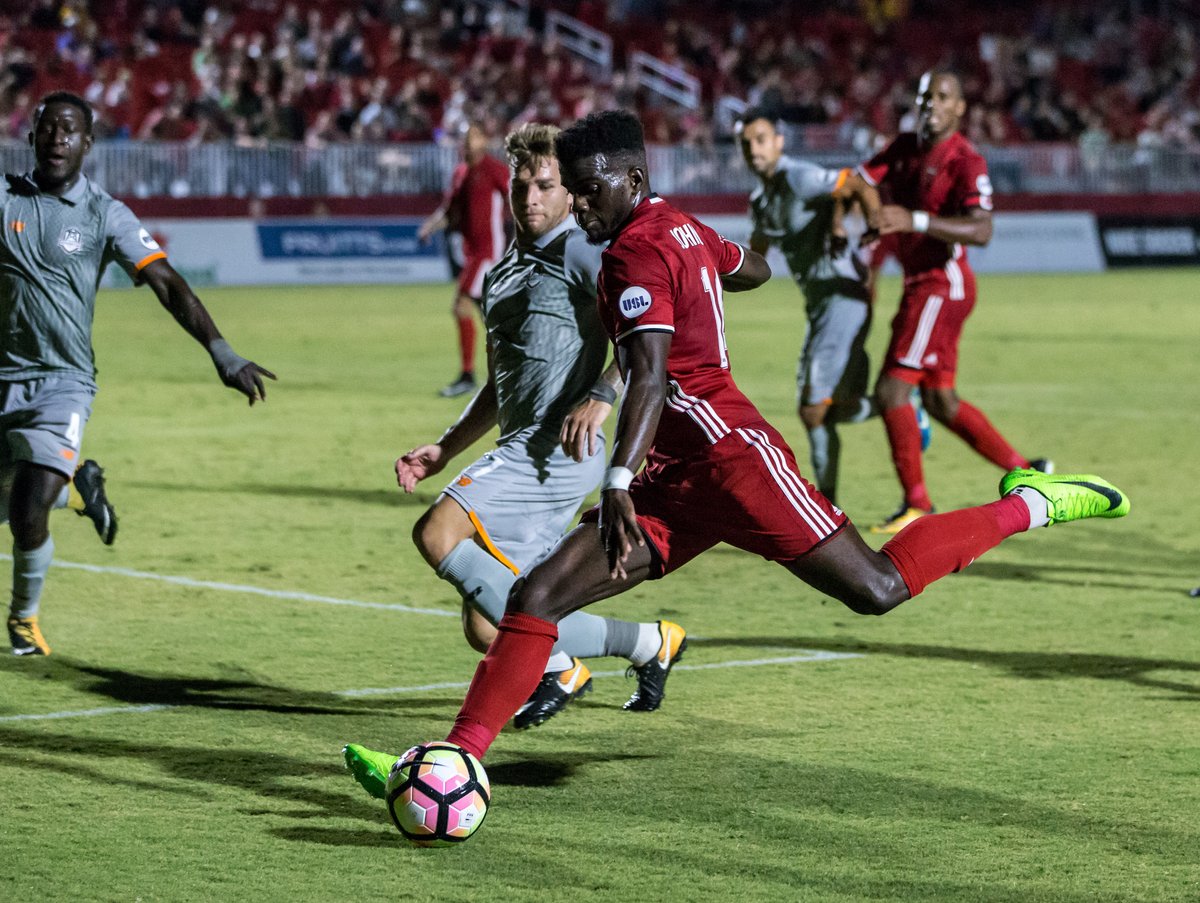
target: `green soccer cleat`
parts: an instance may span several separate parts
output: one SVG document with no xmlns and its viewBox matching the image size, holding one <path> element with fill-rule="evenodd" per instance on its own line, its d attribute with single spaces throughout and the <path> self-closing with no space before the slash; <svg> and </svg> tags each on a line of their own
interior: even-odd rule
<svg viewBox="0 0 1200 903">
<path fill-rule="evenodd" d="M 383 800 L 386 796 L 386 787 L 388 776 L 393 765 L 401 757 L 387 753 L 374 751 L 357 744 L 348 744 L 342 749 L 345 763 L 355 779 L 372 797 Z"/>
<path fill-rule="evenodd" d="M 1003 496 L 1020 487 L 1029 487 L 1045 498 L 1048 506 L 1049 525 L 1094 517 L 1111 518 L 1123 517 L 1130 512 L 1130 501 L 1126 495 L 1110 483 L 1097 476 L 1084 474 L 1054 475 L 1031 469 L 1016 469 L 1005 475 L 1000 482 L 999 492 Z"/>
</svg>

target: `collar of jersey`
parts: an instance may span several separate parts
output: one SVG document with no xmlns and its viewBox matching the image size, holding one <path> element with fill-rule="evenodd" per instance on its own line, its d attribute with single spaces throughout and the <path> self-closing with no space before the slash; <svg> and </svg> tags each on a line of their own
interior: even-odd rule
<svg viewBox="0 0 1200 903">
<path fill-rule="evenodd" d="M 572 229 L 578 228 L 577 224 L 574 218 L 573 214 L 569 214 L 564 221 L 542 236 L 534 240 L 531 247 L 539 249 L 544 249 L 559 236 Z"/>
<path fill-rule="evenodd" d="M 66 194 L 60 196 L 47 194 L 41 190 L 33 176 L 32 172 L 24 173 L 21 177 L 34 193 L 56 198 L 73 206 L 82 201 L 87 189 L 87 177 L 81 173 L 78 180 Z"/>
</svg>

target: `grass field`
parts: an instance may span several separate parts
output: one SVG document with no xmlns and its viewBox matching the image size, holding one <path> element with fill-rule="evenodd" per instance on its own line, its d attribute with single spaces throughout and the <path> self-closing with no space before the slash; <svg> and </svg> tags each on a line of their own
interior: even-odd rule
<svg viewBox="0 0 1200 903">
<path fill-rule="evenodd" d="M 1029 456 L 1051 455 L 1063 470 L 1099 471 L 1130 493 L 1134 512 L 1124 521 L 1075 524 L 1018 537 L 882 620 L 858 618 L 762 560 L 720 546 L 673 577 L 598 608 L 626 618 L 681 620 L 695 640 L 658 714 L 621 713 L 631 687 L 616 660 L 599 662 L 595 694 L 538 731 L 502 735 L 487 760 L 496 798 L 486 826 L 467 846 L 450 850 L 410 849 L 342 769 L 339 749 L 348 740 L 396 750 L 446 733 L 477 659 L 460 638 L 457 597 L 424 566 L 410 544 L 410 528 L 441 486 L 406 499 L 395 487 L 391 461 L 414 444 L 436 438 L 462 406 L 434 395 L 454 371 L 448 287 L 208 291 L 204 299 L 236 348 L 280 374 L 266 405 L 247 411 L 147 291 L 103 294 L 95 333 L 101 388 L 84 447 L 105 466 L 122 525 L 115 547 L 101 547 L 89 524 L 64 511 L 52 523 L 58 554 L 43 601 L 43 624 L 55 652 L 48 660 L 0 659 L 0 900 L 757 901 L 1194 901 L 1200 898 L 1200 603 L 1185 594 L 1200 581 L 1197 358 L 1200 337 L 1200 272 L 1175 270 L 1072 277 L 986 277 L 964 341 L 959 387 Z M 785 280 L 727 302 L 731 352 L 739 382 L 806 459 L 806 444 L 792 409 L 794 359 L 804 327 L 797 293 Z M 846 429 L 842 505 L 861 526 L 890 513 L 900 498 L 879 422 Z M 933 500 L 944 509 L 993 498 L 999 472 L 940 429 L 926 458 Z M 877 362 L 899 286 L 884 284 L 872 344 Z"/>
</svg>

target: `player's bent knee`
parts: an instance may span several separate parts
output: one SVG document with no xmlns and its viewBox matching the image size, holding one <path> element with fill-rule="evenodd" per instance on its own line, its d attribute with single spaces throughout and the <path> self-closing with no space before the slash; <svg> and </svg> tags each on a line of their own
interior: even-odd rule
<svg viewBox="0 0 1200 903">
<path fill-rule="evenodd" d="M 562 595 L 550 581 L 538 578 L 534 574 L 532 578 L 528 577 L 518 578 L 510 591 L 506 607 L 506 612 L 518 612 L 530 615 L 556 623 L 562 615 L 555 611 L 555 601 Z"/>
</svg>

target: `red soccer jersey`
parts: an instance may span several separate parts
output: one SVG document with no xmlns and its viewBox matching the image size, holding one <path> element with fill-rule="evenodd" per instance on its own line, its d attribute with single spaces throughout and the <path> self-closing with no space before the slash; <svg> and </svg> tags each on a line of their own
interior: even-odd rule
<svg viewBox="0 0 1200 903">
<path fill-rule="evenodd" d="M 464 255 L 495 261 L 503 255 L 507 241 L 504 226 L 509 177 L 507 167 L 494 158 L 486 156 L 472 166 L 462 163 L 455 169 L 448 195 L 448 212 L 451 228 L 463 235 Z"/>
<path fill-rule="evenodd" d="M 957 132 L 931 148 L 923 148 L 915 133 L 903 133 L 858 170 L 868 182 L 885 190 L 885 201 L 940 216 L 961 216 L 973 208 L 992 210 L 992 189 L 985 160 L 965 137 Z M 897 255 L 908 279 L 918 278 L 930 271 L 946 272 L 950 261 L 957 261 L 957 266 L 969 272 L 965 251 L 957 244 L 950 244 L 925 234 L 908 233 L 899 235 Z M 952 272 L 949 277 L 952 283 L 964 277 Z"/>
<path fill-rule="evenodd" d="M 727 241 L 706 225 L 677 210 L 660 197 L 652 197 L 640 203 L 610 247 L 604 252 L 598 282 L 598 303 L 601 320 L 614 345 L 642 330 L 673 333 L 667 364 L 668 395 L 648 459 L 650 464 L 687 456 L 724 438 L 735 428 L 764 419 L 732 380 L 725 338 L 721 275 L 735 272 L 745 259 L 741 246 Z"/>
</svg>

